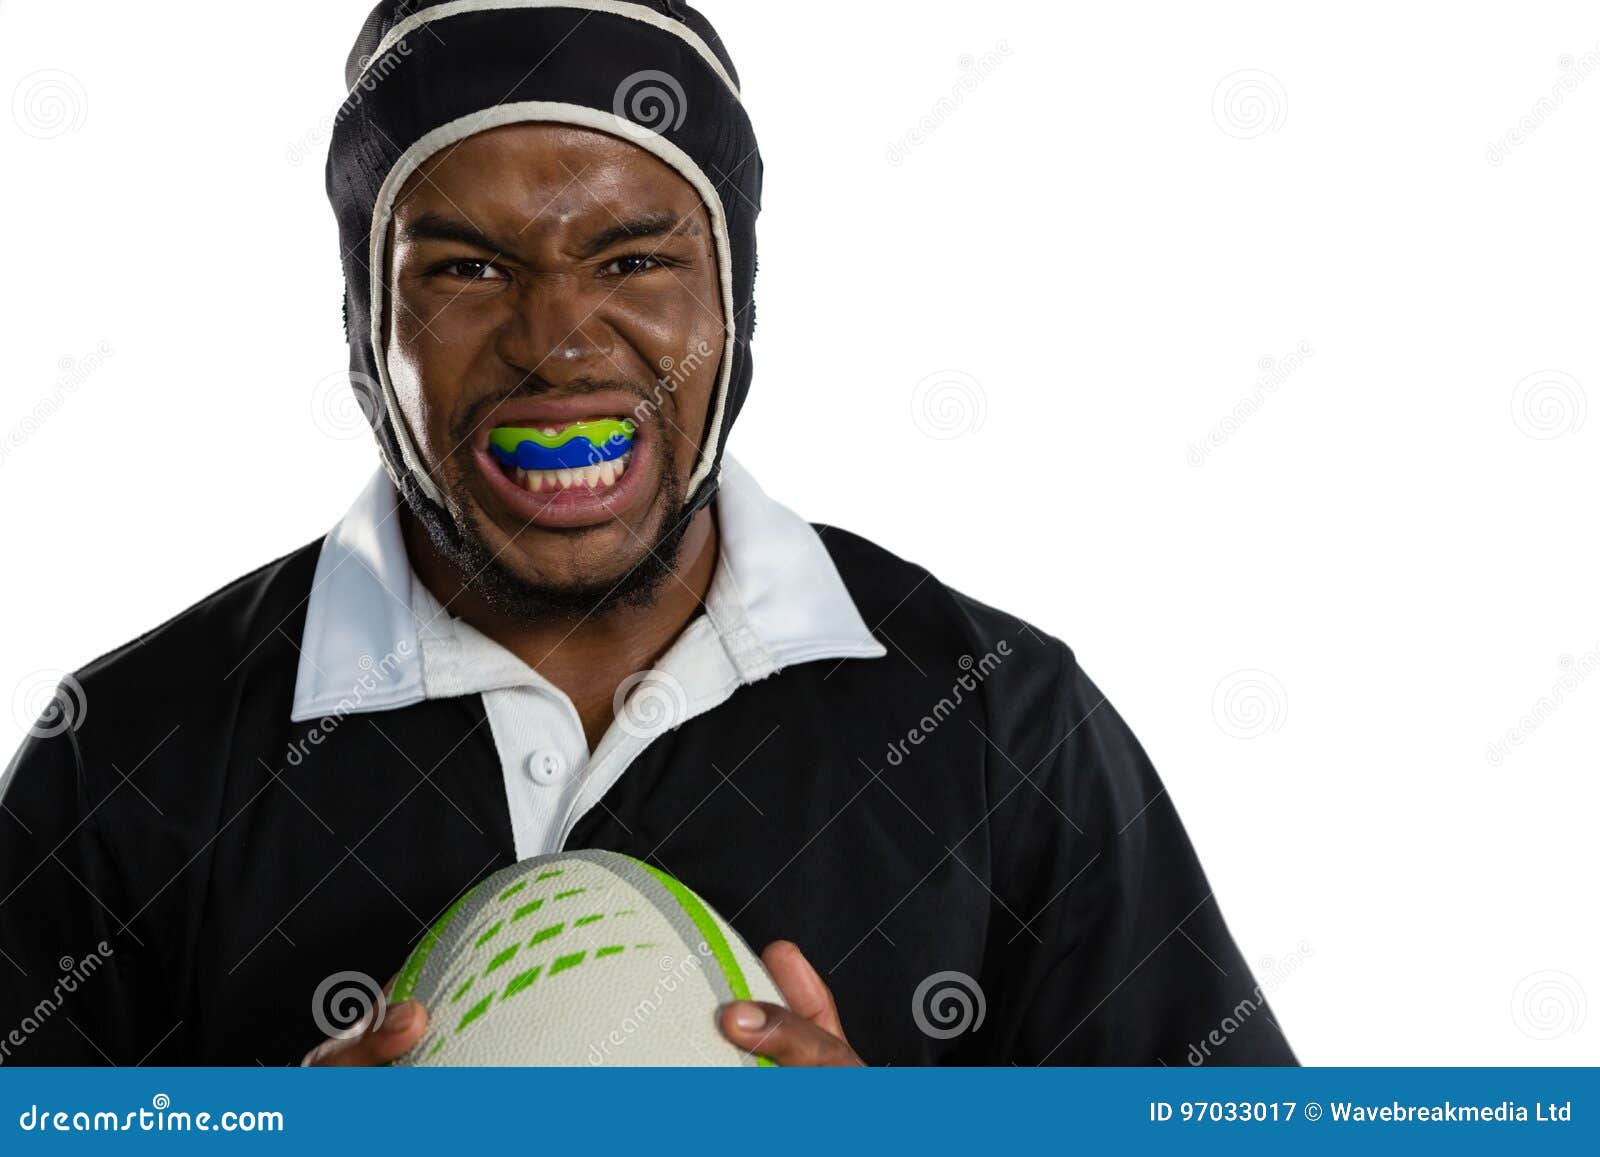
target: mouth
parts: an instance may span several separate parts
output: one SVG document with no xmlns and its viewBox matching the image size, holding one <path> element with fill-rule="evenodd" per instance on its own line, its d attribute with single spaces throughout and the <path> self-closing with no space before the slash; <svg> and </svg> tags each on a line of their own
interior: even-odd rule
<svg viewBox="0 0 1600 1157">
<path fill-rule="evenodd" d="M 625 473 L 632 454 L 636 428 L 632 422 L 618 417 L 597 417 L 560 425 L 495 427 L 490 434 L 488 451 L 509 479 L 533 493 L 571 489 L 578 485 L 597 492 L 610 487 Z"/>
<path fill-rule="evenodd" d="M 650 441 L 620 406 L 613 409 L 602 399 L 589 398 L 587 411 L 573 408 L 585 401 L 577 398 L 570 404 L 543 403 L 537 411 L 496 414 L 485 442 L 476 451 L 477 462 L 499 504 L 524 524 L 563 529 L 590 526 L 624 516 L 647 495 L 652 455 Z"/>
</svg>

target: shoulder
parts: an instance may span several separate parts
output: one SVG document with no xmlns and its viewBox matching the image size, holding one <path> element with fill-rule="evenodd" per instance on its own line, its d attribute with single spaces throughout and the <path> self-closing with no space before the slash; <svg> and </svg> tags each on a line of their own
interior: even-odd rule
<svg viewBox="0 0 1600 1157">
<path fill-rule="evenodd" d="M 135 687 L 154 675 L 200 680 L 247 663 L 253 650 L 294 618 L 302 618 L 322 541 L 321 537 L 223 586 L 159 625 L 86 664 L 73 676 L 85 685 L 109 689 Z"/>
<path fill-rule="evenodd" d="M 191 742 L 204 743 L 208 731 L 223 725 L 240 699 L 261 691 L 263 674 L 280 683 L 286 666 L 292 682 L 305 611 L 321 543 L 320 538 L 237 579 L 132 640 L 104 654 L 67 676 L 57 691 L 55 707 L 72 715 L 68 730 L 81 764 L 87 755 L 103 756 L 92 763 L 139 757 L 163 744 L 171 732 L 182 728 Z"/>
<path fill-rule="evenodd" d="M 1006 763 L 1030 768 L 1057 755 L 1097 744 L 1102 735 L 1111 734 L 1118 746 L 1133 739 L 1124 722 L 1080 665 L 1076 653 L 1066 642 L 1020 617 L 950 587 L 927 570 L 855 534 L 829 526 L 818 529 L 865 622 L 886 648 L 893 677 L 885 681 L 910 701 L 941 702 L 946 698 L 970 700 L 980 716 L 974 721 L 987 745 Z"/>
<path fill-rule="evenodd" d="M 819 526 L 818 531 L 868 626 L 888 650 L 898 683 L 912 699 L 961 687 L 981 703 L 982 733 L 989 747 L 1009 766 L 1077 772 L 1092 779 L 1108 775 L 1146 781 L 1146 754 L 1123 717 L 1081 665 L 1071 645 L 1019 617 L 946 585 L 929 571 L 860 536 L 835 527 Z"/>
<path fill-rule="evenodd" d="M 920 646 L 943 652 L 960 662 L 963 655 L 977 665 L 987 655 L 991 662 L 1019 657 L 1027 666 L 1065 673 L 1076 667 L 1073 651 L 1066 643 L 1015 615 L 995 607 L 945 584 L 925 567 L 905 559 L 863 537 L 837 527 L 816 524 L 817 531 L 866 623 L 876 634 L 887 635 L 897 645 L 914 638 Z"/>
</svg>

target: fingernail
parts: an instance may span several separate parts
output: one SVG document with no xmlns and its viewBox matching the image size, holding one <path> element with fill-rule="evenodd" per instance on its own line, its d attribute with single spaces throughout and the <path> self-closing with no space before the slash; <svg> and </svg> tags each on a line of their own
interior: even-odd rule
<svg viewBox="0 0 1600 1157">
<path fill-rule="evenodd" d="M 752 1032 L 761 1030 L 765 1026 L 767 1019 L 766 1011 L 758 1004 L 747 1002 L 736 1002 L 732 1005 L 733 1013 L 733 1022 L 736 1027 L 744 1031 Z"/>
<path fill-rule="evenodd" d="M 398 1034 L 404 1032 L 414 1023 L 418 1012 L 416 1003 L 408 1000 L 390 1007 L 387 1011 L 379 1031 L 383 1034 Z"/>
</svg>

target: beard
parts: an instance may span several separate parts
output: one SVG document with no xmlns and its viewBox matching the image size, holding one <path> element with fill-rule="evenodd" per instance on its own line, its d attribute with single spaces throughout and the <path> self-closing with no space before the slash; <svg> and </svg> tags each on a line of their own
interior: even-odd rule
<svg viewBox="0 0 1600 1157">
<path fill-rule="evenodd" d="M 657 533 L 640 558 L 619 577 L 569 583 L 544 583 L 518 574 L 500 561 L 499 553 L 490 549 L 459 477 L 452 479 L 446 489 L 452 507 L 461 513 L 457 517 L 422 494 L 409 477 L 401 490 L 408 509 L 425 530 L 435 549 L 459 576 L 463 584 L 499 612 L 520 619 L 586 617 L 617 608 L 647 606 L 655 601 L 663 584 L 673 575 L 691 518 L 686 511 L 687 500 L 668 439 L 657 442 L 664 454 L 661 500 L 665 513 Z"/>
</svg>

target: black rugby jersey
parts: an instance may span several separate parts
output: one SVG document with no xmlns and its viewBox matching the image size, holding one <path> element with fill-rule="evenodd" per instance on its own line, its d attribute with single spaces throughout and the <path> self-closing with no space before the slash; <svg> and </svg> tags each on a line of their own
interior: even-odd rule
<svg viewBox="0 0 1600 1157">
<path fill-rule="evenodd" d="M 646 859 L 694 887 L 753 945 L 795 939 L 834 991 L 850 1041 L 869 1064 L 1185 1064 L 1199 1046 L 1208 1064 L 1294 1064 L 1293 1056 L 1230 934 L 1173 806 L 1139 743 L 1063 643 L 943 585 L 924 571 L 841 529 L 817 528 L 863 617 L 889 645 L 883 659 L 801 662 L 738 690 L 723 704 L 656 738 L 572 831 L 567 847 L 611 849 Z M 316 542 L 236 582 L 76 676 L 92 709 L 77 728 L 38 727 L 9 768 L 0 817 L 0 1023 L 7 1063 L 292 1064 L 319 1039 L 311 1004 L 318 983 L 343 970 L 390 977 L 428 924 L 480 876 L 515 860 L 501 772 L 478 695 L 440 699 L 346 720 L 314 746 L 289 718 L 302 616 L 320 544 Z M 983 1023 L 944 1037 L 926 981 L 943 973 L 964 974 L 982 995 Z M 61 993 L 62 966 L 89 956 L 98 964 Z"/>
</svg>

